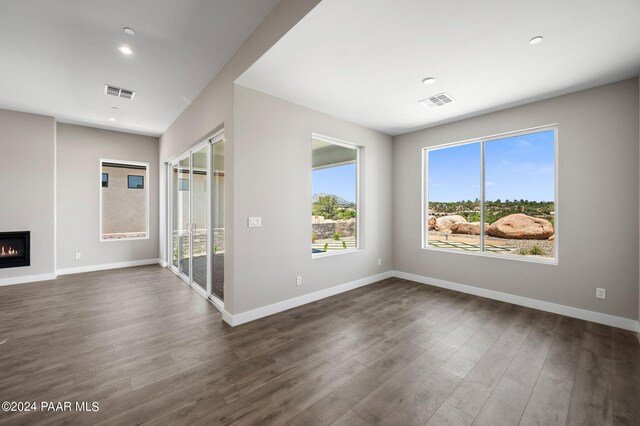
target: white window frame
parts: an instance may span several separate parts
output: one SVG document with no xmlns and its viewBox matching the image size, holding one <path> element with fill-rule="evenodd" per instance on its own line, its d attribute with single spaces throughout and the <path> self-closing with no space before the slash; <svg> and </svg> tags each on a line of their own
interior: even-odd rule
<svg viewBox="0 0 640 426">
<path fill-rule="evenodd" d="M 356 151 L 356 234 L 356 247 L 342 250 L 337 250 L 318 253 L 311 253 L 312 259 L 328 257 L 345 254 L 354 253 L 362 250 L 361 243 L 361 167 L 361 146 L 342 140 L 312 132 L 312 140 L 317 140 L 331 144 L 354 150 Z M 313 204 L 313 189 L 311 189 L 309 207 L 311 208 Z M 311 167 L 311 181 L 313 185 L 313 167 Z M 311 234 L 313 231 L 313 227 L 311 223 Z M 313 157 L 313 151 L 311 154 L 311 162 Z M 311 211 L 309 217 L 313 216 Z"/>
<path fill-rule="evenodd" d="M 515 131 L 496 134 L 421 148 L 422 160 L 422 189 L 421 218 L 421 245 L 422 249 L 429 251 L 495 258 L 552 265 L 558 265 L 559 257 L 559 222 L 558 179 L 558 166 L 559 162 L 558 153 L 559 130 L 557 124 L 551 124 Z M 545 258 L 511 254 L 507 255 L 484 251 L 485 237 L 485 213 L 484 209 L 485 199 L 485 143 L 500 139 L 552 130 L 554 134 L 554 238 L 554 258 Z M 429 200 L 428 193 L 428 152 L 473 143 L 480 143 L 480 204 L 481 216 L 480 223 L 481 229 L 480 236 L 481 251 L 475 252 L 444 248 L 436 248 L 429 245 L 428 236 L 428 205 Z"/>
<path fill-rule="evenodd" d="M 149 188 L 151 180 L 149 179 L 151 172 L 150 164 L 145 162 L 141 162 L 121 160 L 108 159 L 100 158 L 99 163 L 99 242 L 121 242 L 141 240 L 146 240 L 150 238 L 150 205 L 149 207 L 150 197 Z M 146 204 L 145 220 L 146 226 L 145 237 L 118 239 L 102 239 L 103 208 L 102 191 L 102 168 L 104 163 L 113 163 L 125 165 L 142 166 L 146 167 L 146 176 L 144 188 Z"/>
</svg>

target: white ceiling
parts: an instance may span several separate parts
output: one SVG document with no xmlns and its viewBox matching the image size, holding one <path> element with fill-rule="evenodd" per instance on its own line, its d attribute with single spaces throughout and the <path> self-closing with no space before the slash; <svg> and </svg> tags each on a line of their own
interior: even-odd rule
<svg viewBox="0 0 640 426">
<path fill-rule="evenodd" d="M 0 0 L 0 108 L 16 110 L 54 116 L 60 121 L 155 135 L 161 134 L 200 92 L 276 5 L 277 0 Z M 135 99 L 130 101 L 103 94 L 104 83 L 138 91 Z M 129 58 L 118 52 L 119 45 L 129 45 L 134 52 Z M 126 35 L 121 29 L 126 26 L 134 28 L 138 33 L 134 36 Z"/>
<path fill-rule="evenodd" d="M 640 70 L 640 0 L 548 0 L 526 1 L 500 0 L 469 0 L 447 1 L 425 0 L 324 0 L 238 79 L 237 83 L 298 104 L 394 135 L 499 109 L 636 76 Z M 449 94 L 456 102 L 438 109 L 429 109 L 417 103 L 419 99 L 443 92 Z M 537 45 L 528 45 L 529 38 L 544 35 L 544 41 Z M 421 84 L 422 78 L 434 76 L 437 83 L 428 86 Z"/>
</svg>

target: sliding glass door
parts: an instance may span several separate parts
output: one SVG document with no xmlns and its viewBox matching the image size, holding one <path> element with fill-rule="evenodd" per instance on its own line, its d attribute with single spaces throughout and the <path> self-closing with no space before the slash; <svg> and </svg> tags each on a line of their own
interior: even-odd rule
<svg viewBox="0 0 640 426">
<path fill-rule="evenodd" d="M 224 267 L 225 245 L 225 198 L 224 185 L 225 179 L 224 164 L 225 142 L 223 137 L 214 143 L 212 147 L 212 174 L 211 178 L 212 186 L 211 211 L 213 243 L 213 254 L 211 263 L 213 274 L 213 284 L 212 289 L 213 295 L 222 301 L 224 300 Z"/>
<path fill-rule="evenodd" d="M 172 257 L 171 265 L 173 270 L 189 280 L 190 274 L 190 255 L 191 251 L 190 240 L 190 193 L 189 189 L 190 169 L 190 159 L 188 155 L 179 159 L 170 165 L 171 181 L 171 186 L 173 190 L 171 196 L 172 207 L 171 208 L 171 230 L 169 234 L 171 241 L 170 253 Z"/>
<path fill-rule="evenodd" d="M 224 222 L 224 135 L 220 134 L 195 147 L 168 164 L 169 178 L 169 196 L 170 206 L 169 231 L 170 268 L 192 286 L 200 294 L 215 301 L 222 302 L 224 298 L 224 255 L 225 251 Z"/>
<path fill-rule="evenodd" d="M 207 292 L 207 251 L 208 231 L 207 222 L 209 189 L 208 172 L 208 163 L 210 146 L 207 144 L 196 151 L 192 151 L 191 185 L 192 213 L 191 223 L 192 259 L 192 281 L 203 290 Z"/>
</svg>

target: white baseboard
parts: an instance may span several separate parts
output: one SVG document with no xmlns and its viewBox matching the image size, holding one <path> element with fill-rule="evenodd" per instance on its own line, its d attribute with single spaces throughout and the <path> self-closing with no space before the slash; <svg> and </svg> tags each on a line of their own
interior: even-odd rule
<svg viewBox="0 0 640 426">
<path fill-rule="evenodd" d="M 388 271 L 383 273 L 349 282 L 329 288 L 290 299 L 234 315 L 229 314 L 227 311 L 223 311 L 223 320 L 232 326 L 236 326 L 261 318 L 322 299 L 367 285 L 385 279 L 392 277 L 392 271 Z"/>
<path fill-rule="evenodd" d="M 36 282 L 52 280 L 56 278 L 56 273 L 51 273 L 49 274 L 42 274 L 25 276 L 5 278 L 0 279 L 0 286 L 5 286 L 19 284 L 23 284 L 32 282 Z"/>
<path fill-rule="evenodd" d="M 501 292 L 424 276 L 398 271 L 393 271 L 393 276 L 404 279 L 420 283 L 448 289 L 492 299 L 518 305 L 597 323 L 637 332 L 639 329 L 639 322 L 635 320 L 587 310 L 554 303 Z"/>
<path fill-rule="evenodd" d="M 232 326 L 238 325 L 240 324 L 236 324 L 234 325 L 233 315 L 232 315 L 227 311 L 224 309 L 221 311 L 223 320 L 228 324 Z"/>
<path fill-rule="evenodd" d="M 168 267 L 168 262 L 166 261 L 164 261 L 160 259 L 158 259 L 158 264 L 164 268 Z"/>
<path fill-rule="evenodd" d="M 125 268 L 130 267 L 147 265 L 156 264 L 162 264 L 161 260 L 157 258 L 152 259 L 147 259 L 114 263 L 106 264 L 91 265 L 72 268 L 59 269 L 56 271 L 57 275 L 65 275 L 83 273 L 90 272 L 113 269 Z"/>
</svg>

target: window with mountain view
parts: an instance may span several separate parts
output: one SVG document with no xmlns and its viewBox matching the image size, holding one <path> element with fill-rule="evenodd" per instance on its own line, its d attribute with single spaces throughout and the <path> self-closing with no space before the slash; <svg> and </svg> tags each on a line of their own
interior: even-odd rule
<svg viewBox="0 0 640 426">
<path fill-rule="evenodd" d="M 312 141 L 312 230 L 311 234 L 312 254 L 317 255 L 332 253 L 337 253 L 358 248 L 358 162 L 359 156 L 358 147 L 346 144 L 314 137 Z"/>
<path fill-rule="evenodd" d="M 556 131 L 552 128 L 532 132 L 516 133 L 502 137 L 489 138 L 466 143 L 424 149 L 425 173 L 425 248 L 544 259 L 556 259 L 556 236 L 555 227 L 557 223 L 555 173 Z"/>
</svg>

